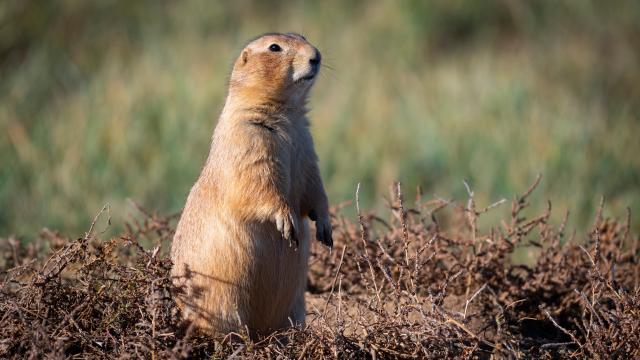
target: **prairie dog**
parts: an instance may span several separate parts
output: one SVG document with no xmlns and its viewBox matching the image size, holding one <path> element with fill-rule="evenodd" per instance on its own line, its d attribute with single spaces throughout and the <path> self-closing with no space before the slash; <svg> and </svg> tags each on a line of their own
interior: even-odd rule
<svg viewBox="0 0 640 360">
<path fill-rule="evenodd" d="M 186 291 L 177 297 L 186 316 L 202 329 L 216 334 L 248 328 L 251 337 L 292 325 L 303 325 L 305 320 L 305 293 L 310 242 L 308 218 L 316 222 L 316 238 L 327 246 L 332 247 L 332 230 L 328 209 L 328 202 L 319 172 L 305 107 L 308 94 L 318 74 L 321 60 L 320 52 L 301 35 L 272 33 L 261 36 L 247 44 L 234 64 L 226 101 L 212 137 L 210 153 L 201 174 L 189 194 L 173 240 L 171 255 L 173 263 L 172 276 Z"/>
</svg>

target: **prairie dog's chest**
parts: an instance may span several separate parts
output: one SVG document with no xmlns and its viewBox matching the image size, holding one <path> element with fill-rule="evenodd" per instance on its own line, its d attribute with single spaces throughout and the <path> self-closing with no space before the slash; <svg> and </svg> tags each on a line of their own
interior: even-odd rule
<svg viewBox="0 0 640 360">
<path fill-rule="evenodd" d="M 220 124 L 214 135 L 210 164 L 225 181 L 235 182 L 239 179 L 250 178 L 262 178 L 264 174 L 269 173 L 277 174 L 276 178 L 291 186 L 290 190 L 302 187 L 309 165 L 315 161 L 315 155 L 312 138 L 305 118 L 274 122 L 263 119 L 257 119 L 249 116 L 243 120 L 237 121 L 232 125 Z"/>
<path fill-rule="evenodd" d="M 306 126 L 298 126 L 292 128 L 290 133 L 291 145 L 291 152 L 292 164 L 302 168 L 305 163 L 310 160 L 310 155 L 314 153 L 313 144 L 309 130 Z"/>
</svg>

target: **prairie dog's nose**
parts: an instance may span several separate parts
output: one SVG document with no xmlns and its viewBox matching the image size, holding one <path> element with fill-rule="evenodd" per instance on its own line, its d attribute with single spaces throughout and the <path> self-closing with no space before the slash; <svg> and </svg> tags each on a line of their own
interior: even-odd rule
<svg viewBox="0 0 640 360">
<path fill-rule="evenodd" d="M 315 49 L 313 57 L 310 58 L 309 63 L 312 65 L 316 66 L 320 64 L 321 60 L 321 55 L 319 51 Z"/>
</svg>

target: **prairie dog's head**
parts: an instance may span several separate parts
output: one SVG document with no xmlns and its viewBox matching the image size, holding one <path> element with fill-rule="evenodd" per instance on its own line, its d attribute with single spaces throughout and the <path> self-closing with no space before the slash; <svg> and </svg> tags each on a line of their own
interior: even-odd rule
<svg viewBox="0 0 640 360">
<path fill-rule="evenodd" d="M 230 80 L 230 91 L 240 91 L 254 97 L 282 103 L 297 103 L 305 100 L 307 94 L 319 72 L 321 53 L 302 36 L 293 33 L 285 34 L 265 34 L 250 42 L 243 50 L 234 65 Z"/>
</svg>

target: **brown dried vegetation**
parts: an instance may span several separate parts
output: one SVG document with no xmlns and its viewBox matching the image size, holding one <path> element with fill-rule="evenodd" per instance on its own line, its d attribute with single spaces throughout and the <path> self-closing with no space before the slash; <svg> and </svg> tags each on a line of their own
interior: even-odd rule
<svg viewBox="0 0 640 360">
<path fill-rule="evenodd" d="M 89 357 L 112 358 L 214 358 L 231 356 L 265 358 L 484 358 L 636 358 L 640 357 L 640 297 L 637 235 L 630 234 L 630 215 L 623 221 L 602 218 L 602 205 L 585 241 L 566 235 L 567 214 L 558 226 L 551 224 L 551 204 L 541 216 L 524 217 L 524 209 L 539 180 L 527 191 L 513 200 L 510 216 L 483 234 L 477 218 L 501 205 L 503 201 L 478 209 L 471 189 L 465 205 L 439 199 L 423 201 L 419 195 L 412 208 L 404 204 L 400 186 L 395 187 L 389 205 L 391 215 L 388 220 L 358 211 L 356 223 L 340 215 L 340 206 L 333 209 L 334 251 L 314 245 L 310 265 L 307 328 L 283 330 L 254 343 L 241 333 L 213 339 L 199 333 L 183 321 L 172 297 L 171 264 L 166 255 L 176 217 L 165 217 L 139 210 L 141 215 L 129 223 L 123 236 L 106 241 L 99 240 L 98 216 L 84 236 L 73 241 L 45 229 L 40 243 L 23 246 L 13 238 L 1 240 L 0 305 L 0 358 L 85 358 Z M 514 250 L 524 248 L 538 252 L 535 262 L 528 265 L 514 263 Z M 148 250 L 141 243 L 155 244 Z"/>
</svg>

